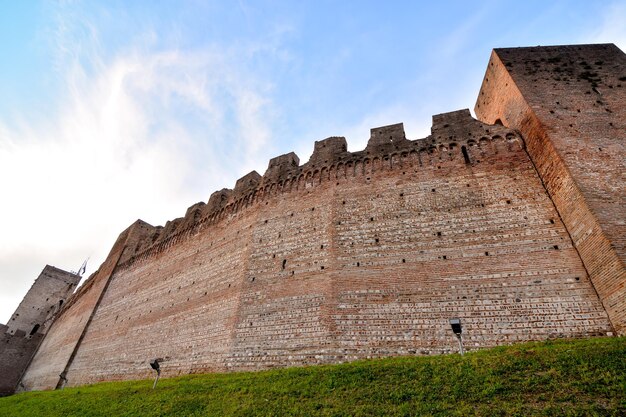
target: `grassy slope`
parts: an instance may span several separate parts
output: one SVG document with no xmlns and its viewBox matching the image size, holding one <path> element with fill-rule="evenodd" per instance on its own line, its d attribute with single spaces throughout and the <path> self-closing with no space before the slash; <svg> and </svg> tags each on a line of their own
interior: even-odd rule
<svg viewBox="0 0 626 417">
<path fill-rule="evenodd" d="M 555 416 L 626 415 L 626 338 L 598 338 L 586 340 L 533 343 L 480 351 L 461 356 L 408 357 L 363 361 L 340 365 L 297 368 L 250 373 L 195 375 L 161 380 L 156 390 L 151 389 L 152 381 L 137 381 L 106 383 L 60 391 L 24 393 L 0 399 L 0 416 L 46 416 L 191 415 L 278 416 L 287 415 L 310 416 L 372 416 L 457 415 L 461 416 L 538 415 Z"/>
</svg>

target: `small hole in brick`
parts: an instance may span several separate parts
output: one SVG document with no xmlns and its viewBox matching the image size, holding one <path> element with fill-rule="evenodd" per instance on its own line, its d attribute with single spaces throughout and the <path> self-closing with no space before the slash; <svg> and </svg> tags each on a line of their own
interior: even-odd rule
<svg viewBox="0 0 626 417">
<path fill-rule="evenodd" d="M 272 258 L 275 259 L 276 255 L 274 254 L 273 253 Z"/>
<path fill-rule="evenodd" d="M 325 267 L 323 266 L 321 266 L 321 270 L 324 270 Z"/>
<path fill-rule="evenodd" d="M 310 211 L 314 211 L 315 209 L 315 207 L 314 207 L 310 209 L 312 210 Z"/>
<path fill-rule="evenodd" d="M 485 256 L 489 256 L 489 252 L 485 252 Z"/>
<path fill-rule="evenodd" d="M 511 204 L 511 200 L 507 200 L 506 202 L 507 204 Z"/>
<path fill-rule="evenodd" d="M 345 199 L 342 203 L 343 204 L 345 205 L 346 203 Z"/>
<path fill-rule="evenodd" d="M 265 220 L 264 223 L 267 224 L 268 222 L 268 220 Z"/>
<path fill-rule="evenodd" d="M 403 197 L 404 195 L 404 193 L 400 193 L 400 197 Z"/>
<path fill-rule="evenodd" d="M 558 245 L 554 245 L 553 248 L 553 249 L 558 250 L 559 248 L 559 246 Z"/>
<path fill-rule="evenodd" d="M 286 264 L 287 260 L 285 258 L 282 262 L 282 268 L 284 271 Z"/>
<path fill-rule="evenodd" d="M 324 245 L 322 243 L 320 246 L 320 249 L 324 249 Z"/>
<path fill-rule="evenodd" d="M 435 192 L 435 191 L 434 187 L 432 190 L 431 188 L 431 192 Z"/>
<path fill-rule="evenodd" d="M 515 301 L 517 302 L 521 302 L 521 299 L 520 298 L 516 298 Z"/>
<path fill-rule="evenodd" d="M 252 277 L 251 280 L 253 283 L 255 281 L 255 277 Z"/>
<path fill-rule="evenodd" d="M 406 263 L 406 259 L 403 258 L 402 261 L 402 263 Z"/>
<path fill-rule="evenodd" d="M 229 289 L 231 286 L 230 282 L 228 285 Z"/>
<path fill-rule="evenodd" d="M 374 221 L 374 218 L 372 217 L 371 216 L 370 221 Z"/>
<path fill-rule="evenodd" d="M 379 243 L 379 238 L 376 238 L 375 241 L 377 243 Z"/>
<path fill-rule="evenodd" d="M 445 255 L 444 254 L 442 258 L 445 260 L 447 259 L 447 256 Z"/>
<path fill-rule="evenodd" d="M 440 236 L 438 237 L 442 236 L 442 233 L 441 232 L 437 232 L 437 236 Z"/>
<path fill-rule="evenodd" d="M 554 224 L 555 223 L 554 219 L 551 219 L 549 220 L 551 224 Z"/>
<path fill-rule="evenodd" d="M 360 262 L 357 262 L 356 265 L 358 267 L 360 267 Z"/>
<path fill-rule="evenodd" d="M 578 281 L 580 280 L 580 277 L 575 277 L 575 280 Z"/>
<path fill-rule="evenodd" d="M 294 275 L 295 271 L 292 270 L 291 273 L 292 277 Z"/>
</svg>

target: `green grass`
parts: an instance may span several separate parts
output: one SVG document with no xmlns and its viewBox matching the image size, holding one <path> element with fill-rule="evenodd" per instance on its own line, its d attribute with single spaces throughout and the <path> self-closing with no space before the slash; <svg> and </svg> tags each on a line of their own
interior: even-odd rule
<svg viewBox="0 0 626 417">
<path fill-rule="evenodd" d="M 0 399 L 0 416 L 193 416 L 197 415 L 220 416 L 530 416 L 626 416 L 626 338 L 596 338 L 587 340 L 563 340 L 503 347 L 466 354 L 425 357 L 406 357 L 361 361 L 341 365 L 294 368 L 251 373 L 193 375 L 161 380 L 156 390 L 152 390 L 152 380 L 105 383 L 56 391 L 24 393 Z"/>
</svg>

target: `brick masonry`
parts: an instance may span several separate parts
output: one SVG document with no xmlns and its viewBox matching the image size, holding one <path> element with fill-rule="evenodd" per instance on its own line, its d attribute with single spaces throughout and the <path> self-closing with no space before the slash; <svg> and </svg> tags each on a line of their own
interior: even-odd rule
<svg viewBox="0 0 626 417">
<path fill-rule="evenodd" d="M 475 109 L 478 117 L 487 123 L 500 122 L 521 132 L 525 139 L 528 150 L 569 232 L 599 295 L 617 332 L 626 334 L 626 203 L 625 182 L 626 164 L 626 55 L 613 44 L 497 49 L 492 54 Z"/>
<path fill-rule="evenodd" d="M 364 151 L 349 153 L 344 137 L 332 137 L 315 143 L 313 156 L 303 166 L 293 152 L 272 159 L 264 176 L 252 172 L 238 180 L 233 190 L 225 189 L 213 193 L 207 203 L 193 204 L 182 217 L 155 228 L 140 220 L 123 232 L 102 267 L 65 303 L 21 381 L 25 389 L 48 389 L 60 386 L 59 373 L 66 373 L 69 385 L 152 377 L 148 361 L 161 357 L 164 377 L 197 372 L 252 370 L 339 362 L 390 355 L 451 353 L 458 347 L 447 320 L 456 316 L 462 318 L 466 349 L 474 349 L 531 340 L 614 334 L 615 316 L 592 268 L 576 233 L 553 185 L 524 130 L 483 123 L 472 118 L 468 109 L 434 116 L 432 134 L 425 139 L 407 140 L 401 123 L 374 129 Z M 551 142 L 545 142 L 545 159 L 559 158 Z M 525 106 L 519 91 L 505 107 Z M 499 82 L 511 84 L 503 63 Z M 614 235 L 602 235 L 616 254 L 620 252 L 609 241 Z M 496 97 L 496 90 L 483 87 L 484 95 Z M 586 196 L 577 189 L 582 213 Z"/>
</svg>

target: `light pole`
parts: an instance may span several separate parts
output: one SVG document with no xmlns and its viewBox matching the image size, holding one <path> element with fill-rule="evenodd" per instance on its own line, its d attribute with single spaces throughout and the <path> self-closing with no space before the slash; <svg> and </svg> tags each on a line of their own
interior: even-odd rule
<svg viewBox="0 0 626 417">
<path fill-rule="evenodd" d="M 160 374 L 160 370 L 159 359 L 154 359 L 154 360 L 150 362 L 150 366 L 157 372 L 157 376 L 156 377 L 153 385 L 153 389 L 155 389 L 156 386 L 159 379 Z"/>
<path fill-rule="evenodd" d="M 60 380 L 61 378 L 62 383 L 60 388 L 63 390 L 65 385 L 66 385 L 67 381 L 68 381 L 66 377 L 66 373 L 64 370 L 59 376 Z"/>
<path fill-rule="evenodd" d="M 464 356 L 464 352 L 462 340 L 462 329 L 461 322 L 460 318 L 453 318 L 449 320 L 449 322 L 453 331 L 457 338 L 459 343 L 460 354 Z"/>
</svg>

